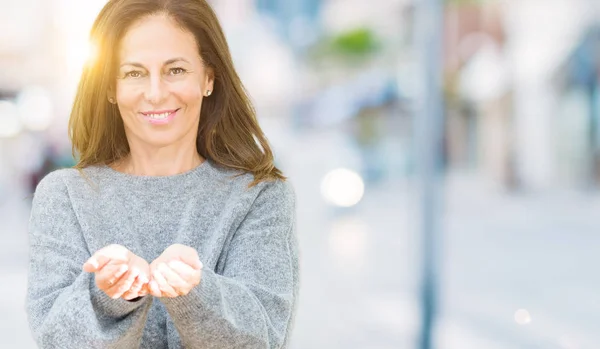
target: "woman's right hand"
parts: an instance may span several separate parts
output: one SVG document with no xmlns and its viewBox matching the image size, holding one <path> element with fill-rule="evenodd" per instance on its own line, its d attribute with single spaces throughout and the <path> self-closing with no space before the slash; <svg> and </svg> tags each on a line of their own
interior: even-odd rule
<svg viewBox="0 0 600 349">
<path fill-rule="evenodd" d="M 147 284 L 149 281 L 149 264 L 142 258 L 134 254 L 123 246 L 115 244 L 104 247 L 99 250 L 83 264 L 83 269 L 87 272 L 94 272 L 96 285 L 110 297 L 116 299 L 121 297 L 127 300 L 130 300 L 147 294 Z"/>
</svg>

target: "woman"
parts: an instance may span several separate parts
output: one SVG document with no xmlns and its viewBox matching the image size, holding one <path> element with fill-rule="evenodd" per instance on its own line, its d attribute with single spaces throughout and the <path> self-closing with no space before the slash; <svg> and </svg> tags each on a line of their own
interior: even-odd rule
<svg viewBox="0 0 600 349">
<path fill-rule="evenodd" d="M 298 285 L 298 255 L 295 234 L 295 197 L 293 189 L 273 163 L 273 155 L 255 117 L 253 110 L 234 69 L 227 44 L 214 12 L 204 0 L 109 0 L 95 22 L 90 35 L 99 55 L 83 71 L 70 121 L 70 136 L 79 161 L 75 169 L 56 170 L 44 178 L 35 191 L 30 224 L 30 264 L 27 303 L 28 318 L 35 341 L 44 348 L 286 348 L 295 313 Z"/>
</svg>

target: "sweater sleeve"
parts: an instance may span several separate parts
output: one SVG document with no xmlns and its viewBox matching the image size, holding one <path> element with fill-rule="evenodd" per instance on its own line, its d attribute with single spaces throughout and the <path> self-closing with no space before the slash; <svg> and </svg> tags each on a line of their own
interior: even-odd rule
<svg viewBox="0 0 600 349">
<path fill-rule="evenodd" d="M 293 323 L 299 282 L 297 242 L 295 235 L 295 198 L 292 186 L 284 181 L 271 182 L 263 188 L 255 200 L 249 212 L 236 231 L 228 248 L 222 275 L 218 274 L 207 268 L 203 269 L 201 282 L 187 295 L 174 298 L 161 298 L 179 334 L 184 348 L 286 348 Z"/>
<path fill-rule="evenodd" d="M 90 256 L 77 218 L 72 206 L 68 190 L 61 176 L 61 170 L 47 175 L 39 184 L 34 195 L 29 226 L 29 265 L 26 307 L 29 325 L 35 340 L 40 348 L 130 348 L 139 347 L 149 308 L 152 302 L 151 297 L 145 297 L 135 303 L 121 299 L 113 300 L 96 286 L 94 274 L 82 272 L 82 265 Z"/>
</svg>

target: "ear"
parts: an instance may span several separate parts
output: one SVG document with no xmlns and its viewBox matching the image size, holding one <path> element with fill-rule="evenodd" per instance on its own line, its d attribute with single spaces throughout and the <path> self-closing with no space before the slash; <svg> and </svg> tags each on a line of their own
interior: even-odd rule
<svg viewBox="0 0 600 349">
<path fill-rule="evenodd" d="M 109 87 L 109 88 L 107 91 L 106 97 L 108 101 L 112 104 L 116 104 L 116 94 L 114 90 L 114 87 Z"/>
<path fill-rule="evenodd" d="M 215 78 L 214 69 L 209 67 L 206 70 L 204 85 L 204 90 L 207 91 L 207 90 L 214 91 L 214 82 Z"/>
</svg>

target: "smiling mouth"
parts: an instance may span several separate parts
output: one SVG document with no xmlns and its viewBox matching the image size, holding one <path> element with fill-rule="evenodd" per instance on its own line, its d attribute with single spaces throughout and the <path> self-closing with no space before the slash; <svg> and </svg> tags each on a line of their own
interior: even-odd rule
<svg viewBox="0 0 600 349">
<path fill-rule="evenodd" d="M 172 110 L 164 110 L 152 112 L 143 112 L 141 113 L 146 120 L 152 124 L 165 124 L 169 122 L 174 118 L 176 114 L 179 109 L 176 109 Z"/>
<path fill-rule="evenodd" d="M 175 113 L 175 112 L 180 109 L 175 109 L 171 110 L 167 110 L 154 112 L 142 112 L 143 115 L 149 118 L 154 119 L 158 119 L 158 120 L 167 118 L 169 115 Z"/>
</svg>

